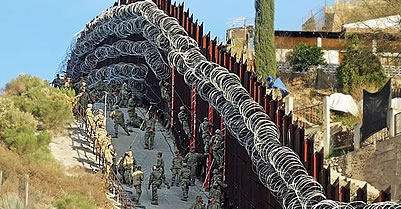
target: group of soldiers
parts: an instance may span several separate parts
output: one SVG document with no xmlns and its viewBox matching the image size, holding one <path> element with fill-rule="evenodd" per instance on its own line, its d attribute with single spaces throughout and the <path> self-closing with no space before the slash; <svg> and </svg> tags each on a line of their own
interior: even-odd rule
<svg viewBox="0 0 401 209">
<path fill-rule="evenodd" d="M 219 171 L 223 163 L 224 145 L 219 129 L 215 129 L 213 136 L 210 130 L 212 125 L 206 117 L 199 127 L 204 146 L 204 153 L 197 153 L 193 147 L 184 157 L 177 151 L 175 156 L 172 160 L 170 171 L 172 176 L 170 185 L 166 180 L 164 164 L 161 152 L 157 154 L 156 164 L 152 166 L 152 172 L 149 177 L 148 187 L 152 192 L 152 204 L 158 205 L 158 198 L 157 191 L 161 188 L 162 184 L 166 185 L 168 189 L 173 186 L 181 187 L 182 193 L 182 200 L 187 202 L 188 196 L 189 188 L 195 184 L 197 163 L 207 156 L 212 155 L 215 168 L 213 172 L 210 185 L 208 209 L 217 209 L 221 208 L 222 198 L 222 191 L 226 186 Z M 121 175 L 123 183 L 130 185 L 136 190 L 135 203 L 139 203 L 142 192 L 142 186 L 144 179 L 144 173 L 141 166 L 138 166 L 131 150 L 127 152 L 116 161 L 116 153 L 111 142 L 111 137 L 106 130 L 105 125 L 105 115 L 103 109 L 94 110 L 91 98 L 89 94 L 86 90 L 87 86 L 85 81 L 82 78 L 79 84 L 79 93 L 77 97 L 77 101 L 82 107 L 86 107 L 85 115 L 86 127 L 86 131 L 89 139 L 93 145 L 93 149 L 98 155 L 103 163 L 105 177 L 108 178 L 113 170 Z M 144 141 L 145 148 L 150 150 L 154 149 L 155 127 L 156 121 L 154 113 L 148 112 L 144 118 L 139 117 L 136 111 L 137 104 L 136 99 L 134 94 L 129 95 L 126 86 L 122 86 L 122 90 L 119 94 L 119 104 L 128 107 L 128 119 L 126 122 L 124 114 L 117 104 L 109 115 L 114 121 L 114 133 L 113 137 L 118 137 L 120 125 L 129 137 L 131 131 L 127 127 L 139 128 L 145 132 Z M 179 121 L 182 125 L 185 133 L 190 138 L 189 118 L 186 112 L 186 108 L 182 106 L 178 115 Z M 162 98 L 167 101 L 171 101 L 168 84 L 162 81 L 158 84 L 160 85 Z M 191 207 L 194 209 L 206 207 L 199 195 Z M 103 83 L 98 83 L 96 88 L 104 88 Z M 170 109 L 172 104 L 167 102 Z M 56 77 L 56 83 L 59 83 Z"/>
</svg>

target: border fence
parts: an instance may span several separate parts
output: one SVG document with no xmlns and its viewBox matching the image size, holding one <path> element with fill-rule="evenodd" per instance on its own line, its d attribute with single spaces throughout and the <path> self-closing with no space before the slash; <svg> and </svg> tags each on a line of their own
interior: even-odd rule
<svg viewBox="0 0 401 209">
<path fill-rule="evenodd" d="M 180 25 L 184 27 L 190 37 L 197 41 L 199 47 L 208 60 L 225 67 L 240 78 L 242 84 L 247 90 L 252 98 L 263 107 L 266 112 L 276 124 L 280 133 L 280 139 L 282 144 L 291 148 L 297 153 L 311 176 L 318 180 L 322 185 L 329 199 L 347 202 L 354 200 L 367 201 L 367 187 L 358 189 L 355 199 L 350 199 L 355 196 L 351 193 L 349 186 L 341 186 L 337 181 L 332 184 L 330 180 L 330 169 L 323 168 L 323 152 L 313 152 L 314 141 L 306 138 L 304 127 L 292 122 L 293 114 L 285 115 L 284 105 L 282 101 L 275 100 L 270 96 L 266 94 L 266 89 L 247 68 L 247 62 L 241 59 L 237 61 L 236 57 L 230 54 L 223 45 L 218 43 L 216 38 L 212 39 L 209 34 L 204 34 L 203 24 L 199 24 L 190 13 L 188 8 L 185 12 L 184 4 L 172 4 L 170 0 L 153 0 L 161 10 L 165 11 L 168 15 L 177 19 Z M 224 191 L 225 199 L 224 208 L 256 209 L 281 208 L 281 206 L 267 188 L 262 185 L 252 168 L 252 163 L 244 148 L 240 146 L 237 140 L 228 133 L 222 132 L 225 143 L 225 160 L 224 181 L 230 186 Z M 202 118 L 207 117 L 213 124 L 213 130 L 218 128 L 224 130 L 224 122 L 218 113 L 196 94 L 196 90 L 186 85 L 183 77 L 172 68 L 172 93 L 171 124 L 172 132 L 175 137 L 177 148 L 184 153 L 188 151 L 188 137 L 183 130 L 182 125 L 178 122 L 178 113 L 181 106 L 185 106 L 191 114 L 191 132 L 195 141 L 196 152 L 203 152 L 203 145 L 196 127 L 199 127 Z M 160 119 L 168 119 L 163 111 L 169 111 L 166 104 L 160 103 L 158 105 Z M 390 189 L 381 192 L 376 201 L 385 201 L 390 200 Z M 148 83 L 157 83 L 157 78 L 150 72 L 147 79 Z M 126 198 L 123 194 L 117 181 L 116 186 L 120 198 Z M 121 0 L 119 4 L 127 4 L 136 2 L 136 0 Z M 161 92 L 156 84 L 147 88 L 152 88 L 153 92 Z M 112 43 L 117 38 L 111 38 L 104 43 Z M 154 93 L 147 96 L 156 98 L 161 96 Z M 128 57 L 125 61 L 138 62 L 138 58 L 132 60 Z M 105 60 L 104 65 L 111 64 Z M 202 166 L 210 167 L 210 163 Z M 115 2 L 114 6 L 119 5 Z"/>
</svg>

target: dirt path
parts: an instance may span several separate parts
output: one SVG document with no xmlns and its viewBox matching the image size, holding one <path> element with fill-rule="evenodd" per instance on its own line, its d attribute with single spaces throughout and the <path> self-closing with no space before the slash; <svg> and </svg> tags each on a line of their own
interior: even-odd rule
<svg viewBox="0 0 401 209">
<path fill-rule="evenodd" d="M 77 167 L 82 168 L 88 172 L 93 173 L 98 170 L 98 166 L 96 164 L 96 157 L 93 153 L 89 143 L 88 143 L 77 125 L 73 124 L 67 130 L 69 135 L 63 136 L 54 137 L 50 145 L 51 152 L 52 154 L 60 164 L 64 166 L 67 174 L 72 175 L 71 170 L 72 169 Z"/>
</svg>

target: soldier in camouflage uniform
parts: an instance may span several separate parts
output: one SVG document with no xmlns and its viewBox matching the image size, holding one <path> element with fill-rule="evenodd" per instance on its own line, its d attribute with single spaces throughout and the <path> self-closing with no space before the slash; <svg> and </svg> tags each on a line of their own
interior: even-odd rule
<svg viewBox="0 0 401 209">
<path fill-rule="evenodd" d="M 140 128 L 141 125 L 143 121 L 137 114 L 135 109 L 137 105 L 136 102 L 136 98 L 134 94 L 132 94 L 131 97 L 128 102 L 128 108 L 129 122 L 129 126 L 131 126 L 135 128 Z"/>
<path fill-rule="evenodd" d="M 180 172 L 180 182 L 183 194 L 183 196 L 181 200 L 186 201 L 187 201 L 188 197 L 188 193 L 189 187 L 191 183 L 191 170 L 187 167 L 187 163 L 184 162 L 182 165 L 183 166 Z"/>
<path fill-rule="evenodd" d="M 196 153 L 194 148 L 193 146 L 187 154 L 186 153 L 185 160 L 183 161 L 187 162 L 188 165 L 190 169 L 191 173 L 191 185 L 194 185 L 195 183 L 196 173 L 196 169 L 198 162 L 198 160 L 204 156 L 204 155 L 200 153 Z"/>
<path fill-rule="evenodd" d="M 222 200 L 221 196 L 222 196 L 221 188 L 219 186 L 215 185 L 213 185 L 211 190 L 210 191 L 209 195 L 214 199 L 216 203 L 220 204 L 221 202 L 221 198 Z"/>
<path fill-rule="evenodd" d="M 87 135 L 92 142 L 92 134 L 95 129 L 95 124 L 93 112 L 93 106 L 92 104 L 88 104 L 87 106 L 86 113 L 86 126 Z"/>
<path fill-rule="evenodd" d="M 100 124 L 95 133 L 96 134 L 95 137 L 96 138 L 94 142 L 94 148 L 98 156 L 103 157 L 102 154 L 105 148 L 104 146 L 107 146 L 109 141 L 108 138 L 108 134 L 104 126 L 104 124 Z"/>
<path fill-rule="evenodd" d="M 134 201 L 135 203 L 139 203 L 139 201 L 142 191 L 142 183 L 144 180 L 144 175 L 142 171 L 141 166 L 137 166 L 137 167 L 136 171 L 132 174 L 132 185 L 135 189 L 136 191 L 136 195 Z"/>
<path fill-rule="evenodd" d="M 126 151 L 123 161 L 124 175 L 124 181 L 126 184 L 130 184 L 131 180 L 131 173 L 135 170 L 136 164 L 136 160 L 133 155 L 132 151 L 128 151 L 127 153 Z"/>
<path fill-rule="evenodd" d="M 144 138 L 145 142 L 145 149 L 149 149 L 152 150 L 154 145 L 155 131 L 155 124 L 156 122 L 152 113 L 149 113 L 149 118 L 146 122 L 146 129 Z"/>
<path fill-rule="evenodd" d="M 207 209 L 221 209 L 221 207 L 220 203 L 216 202 L 214 198 L 212 197 L 210 200 L 210 202 L 207 207 Z"/>
<path fill-rule="evenodd" d="M 105 124 L 105 118 L 103 109 L 98 109 L 98 111 L 95 117 L 94 118 L 96 130 L 100 125 L 101 124 Z"/>
<path fill-rule="evenodd" d="M 119 94 L 119 98 L 120 100 L 119 105 L 123 107 L 126 107 L 128 98 L 128 87 L 127 83 L 124 83 L 122 86 L 122 87 Z"/>
<path fill-rule="evenodd" d="M 161 168 L 163 172 L 164 175 L 165 164 L 164 166 L 164 161 L 162 157 L 162 153 L 160 152 L 158 152 L 157 155 L 157 163 L 156 161 L 157 168 Z"/>
<path fill-rule="evenodd" d="M 188 121 L 189 121 L 188 115 L 187 115 L 185 111 L 185 107 L 183 106 L 180 107 L 180 112 L 178 113 L 178 117 L 179 121 L 182 125 L 184 131 L 186 135 L 190 138 L 192 137 L 191 132 L 190 134 L 190 129 Z"/>
<path fill-rule="evenodd" d="M 130 135 L 129 130 L 127 128 L 125 123 L 124 114 L 119 108 L 119 106 L 115 106 L 115 110 L 110 114 L 111 118 L 114 119 L 114 124 L 115 136 L 114 134 L 113 138 L 117 138 L 118 136 L 118 127 L 121 126 L 127 134 L 129 137 Z"/>
<path fill-rule="evenodd" d="M 85 90 L 87 89 L 85 88 L 74 98 L 77 99 L 79 104 L 80 104 L 81 108 L 83 108 L 87 107 L 87 106 L 91 101 L 89 93 Z"/>
<path fill-rule="evenodd" d="M 166 101 L 166 104 L 167 102 L 169 113 L 171 109 L 171 92 L 169 87 L 169 83 L 165 81 L 160 81 L 159 84 L 160 89 L 161 93 L 161 98 Z"/>
<path fill-rule="evenodd" d="M 197 196 L 195 201 L 190 208 L 191 209 L 205 209 L 205 206 L 202 200 L 202 197 L 201 196 Z"/>
<path fill-rule="evenodd" d="M 220 134 L 220 130 L 216 128 L 215 133 L 210 140 L 210 144 L 212 148 L 213 158 L 214 158 L 216 162 L 217 168 L 219 168 L 222 166 L 223 162 L 224 148 L 224 144 L 222 136 Z"/>
<path fill-rule="evenodd" d="M 155 164 L 152 168 L 153 171 L 152 172 L 149 179 L 148 188 L 149 190 L 152 186 L 152 200 L 151 204 L 154 205 L 158 205 L 158 197 L 157 190 L 160 189 L 160 188 L 163 182 L 167 187 L 169 189 L 170 189 L 170 185 L 167 182 L 165 176 L 160 168 L 159 170 Z"/>
<path fill-rule="evenodd" d="M 110 176 L 110 173 L 113 165 L 113 161 L 115 154 L 115 152 L 112 144 L 109 144 L 106 149 L 105 152 L 105 173 L 107 180 Z"/>
<path fill-rule="evenodd" d="M 61 82 L 60 75 L 58 74 L 56 74 L 56 78 L 52 81 L 52 84 L 54 88 L 59 88 L 61 86 Z"/>
<path fill-rule="evenodd" d="M 210 127 L 214 126 L 212 125 L 214 124 L 210 123 L 207 117 L 205 117 L 203 122 L 200 124 L 199 129 L 204 145 L 204 151 L 205 153 L 209 153 L 209 147 L 210 147 L 209 143 L 211 135 L 210 132 Z"/>
<path fill-rule="evenodd" d="M 175 152 L 176 156 L 172 159 L 172 167 L 170 169 L 172 173 L 172 181 L 171 186 L 173 186 L 175 182 L 176 177 L 177 179 L 176 185 L 177 187 L 179 186 L 180 176 L 180 172 L 183 166 L 183 159 L 179 152 L 177 151 Z"/>
<path fill-rule="evenodd" d="M 221 203 L 221 196 L 222 192 L 221 191 L 222 189 L 227 187 L 227 184 L 223 183 L 222 175 L 217 172 L 214 171 L 218 169 L 216 169 L 213 171 L 214 175 L 212 179 L 211 185 L 211 189 L 209 193 L 211 197 L 213 197 L 214 198 L 216 202 Z"/>
</svg>

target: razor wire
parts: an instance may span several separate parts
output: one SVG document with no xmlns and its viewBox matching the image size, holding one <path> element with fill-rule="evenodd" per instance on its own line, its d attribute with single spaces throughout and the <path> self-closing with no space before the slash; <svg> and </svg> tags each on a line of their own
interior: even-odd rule
<svg viewBox="0 0 401 209">
<path fill-rule="evenodd" d="M 177 20 L 166 15 L 151 1 L 143 1 L 132 4 L 116 7 L 105 12 L 90 24 L 100 26 L 103 22 L 119 16 L 144 16 L 151 24 L 159 26 L 160 30 L 169 41 L 171 48 L 168 52 L 168 62 L 176 68 L 179 73 L 184 75 L 185 82 L 190 86 L 195 85 L 201 98 L 207 101 L 222 115 L 228 129 L 238 140 L 241 145 L 245 147 L 255 166 L 255 171 L 264 185 L 272 191 L 284 208 L 399 208 L 398 204 L 389 202 L 383 203 L 367 204 L 358 202 L 348 203 L 339 203 L 334 201 L 326 200 L 321 185 L 309 176 L 298 156 L 289 148 L 281 145 L 279 141 L 279 134 L 275 125 L 264 111 L 262 107 L 254 101 L 243 87 L 238 77 L 219 65 L 207 61 L 198 48 L 196 41 L 189 37 L 183 28 L 178 24 Z M 89 65 L 86 65 L 86 56 L 84 69 L 93 66 L 93 58 L 88 60 Z M 158 36 L 163 37 L 156 33 L 152 37 Z"/>
</svg>

